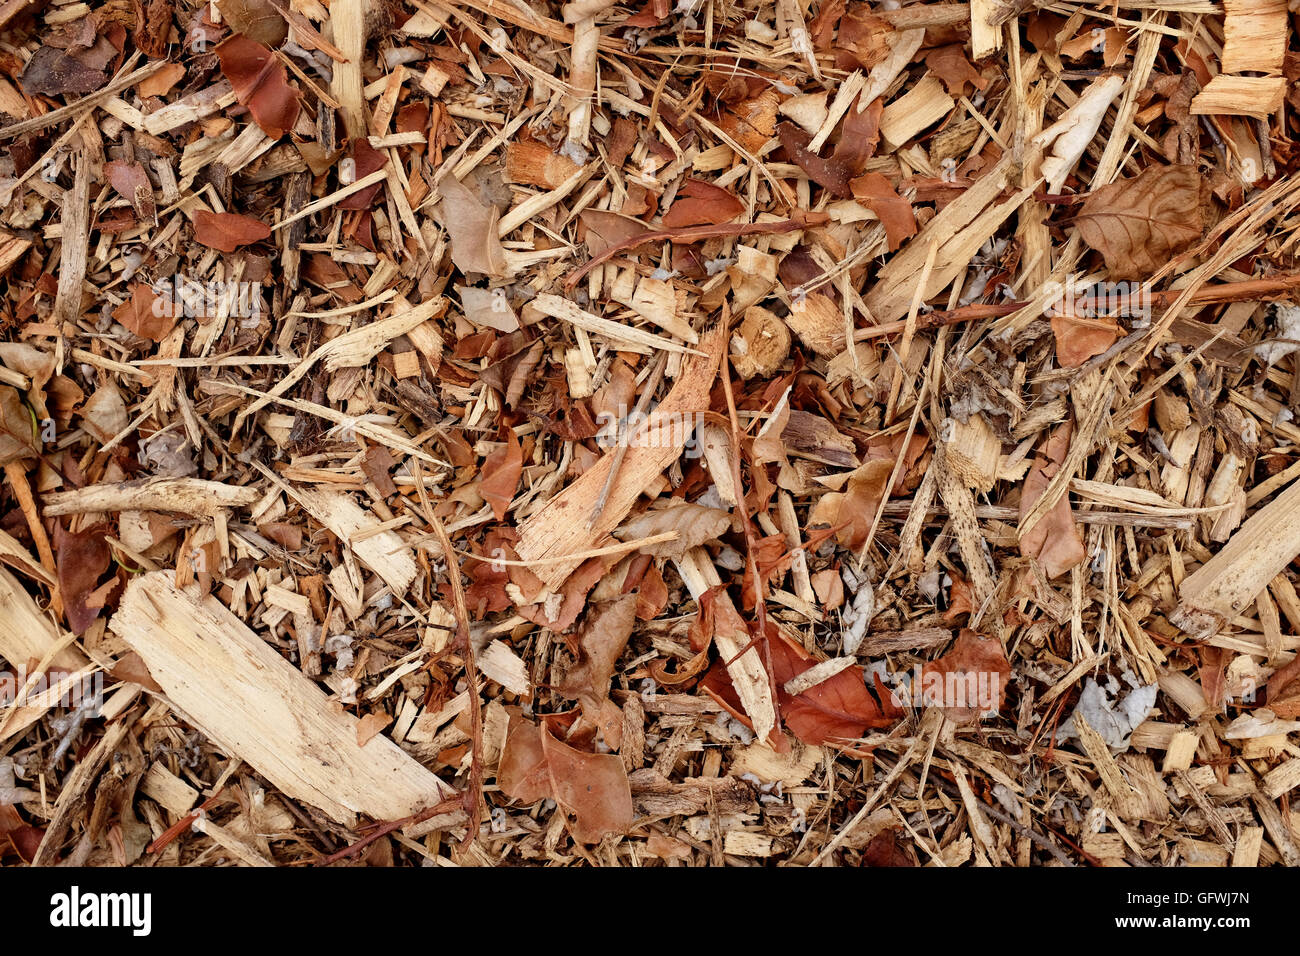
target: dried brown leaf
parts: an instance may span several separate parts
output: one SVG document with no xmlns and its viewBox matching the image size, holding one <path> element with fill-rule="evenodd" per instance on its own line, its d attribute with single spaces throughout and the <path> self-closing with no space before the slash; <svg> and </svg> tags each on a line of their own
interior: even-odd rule
<svg viewBox="0 0 1300 956">
<path fill-rule="evenodd" d="M 1102 254 L 1113 279 L 1122 280 L 1147 278 L 1201 238 L 1205 227 L 1204 215 L 1211 202 L 1210 186 L 1193 165 L 1151 165 L 1135 177 L 1120 180 L 1094 191 L 1084 203 L 1074 222 L 1080 235 L 1088 245 Z"/>
</svg>

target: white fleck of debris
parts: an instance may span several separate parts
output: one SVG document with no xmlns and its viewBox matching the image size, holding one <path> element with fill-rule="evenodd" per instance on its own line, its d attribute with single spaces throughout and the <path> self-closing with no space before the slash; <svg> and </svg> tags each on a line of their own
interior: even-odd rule
<svg viewBox="0 0 1300 956">
<path fill-rule="evenodd" d="M 722 272 L 737 261 L 735 258 L 728 258 L 724 257 L 705 261 L 706 275 L 712 276 Z"/>
<path fill-rule="evenodd" d="M 558 593 L 549 593 L 543 602 L 543 610 L 549 620 L 554 620 L 559 617 L 563 601 L 563 595 Z"/>
<path fill-rule="evenodd" d="M 398 65 L 414 62 L 422 58 L 424 54 L 417 48 L 410 46 L 392 47 L 384 52 L 385 67 L 390 71 L 394 70 Z"/>
<path fill-rule="evenodd" d="M 680 275 L 679 270 L 667 270 L 661 267 L 657 267 L 651 274 L 649 278 L 653 280 L 666 281 L 670 280 Z"/>
<path fill-rule="evenodd" d="M 1098 733 L 1112 750 L 1121 752 L 1128 749 L 1130 736 L 1134 728 L 1143 722 L 1154 706 L 1158 690 L 1157 684 L 1141 686 L 1131 671 L 1123 673 L 1123 680 L 1132 689 L 1120 700 L 1119 695 L 1121 688 L 1113 676 L 1108 677 L 1105 690 L 1094 679 L 1088 678 L 1075 710 L 1058 731 L 1056 740 L 1061 742 L 1078 736 L 1074 716 L 1081 714 L 1089 725 Z"/>
<path fill-rule="evenodd" d="M 353 678 L 349 676 L 344 676 L 340 678 L 339 687 L 339 698 L 342 703 L 346 705 L 351 705 L 357 703 L 356 696 L 360 684 Z"/>
<path fill-rule="evenodd" d="M 1021 803 L 1010 789 L 1003 784 L 999 783 L 992 788 L 992 793 L 1004 809 L 1019 822 L 1024 823 L 1023 810 Z"/>
<path fill-rule="evenodd" d="M 711 484 L 707 490 L 697 499 L 695 503 L 706 507 L 715 508 L 721 510 L 726 510 L 729 506 L 722 498 L 720 493 L 717 488 L 716 484 Z"/>
<path fill-rule="evenodd" d="M 1275 303 L 1276 333 L 1272 339 L 1256 346 L 1256 354 L 1265 365 L 1271 367 L 1283 358 L 1300 348 L 1300 306 L 1287 303 Z"/>
<path fill-rule="evenodd" d="M 941 587 L 941 575 L 938 568 L 933 568 L 919 575 L 917 582 L 917 586 L 921 593 L 932 601 L 936 600 Z"/>
<path fill-rule="evenodd" d="M 727 724 L 727 731 L 732 737 L 745 745 L 750 744 L 754 738 L 753 732 L 741 722 L 734 718 L 730 718 Z"/>
<path fill-rule="evenodd" d="M 589 152 L 579 143 L 571 139 L 567 139 L 559 150 L 559 154 L 569 159 L 579 166 L 586 165 L 589 159 Z"/>
<path fill-rule="evenodd" d="M 876 611 L 874 591 L 870 581 L 864 578 L 860 581 L 850 568 L 844 567 L 840 573 L 847 592 L 852 595 L 842 611 L 842 619 L 846 629 L 842 638 L 843 652 L 846 656 L 854 656 L 865 638 L 867 628 Z"/>
<path fill-rule="evenodd" d="M 13 758 L 7 756 L 0 759 L 0 806 L 13 805 L 35 798 L 36 794 L 32 790 L 16 786 Z"/>
<path fill-rule="evenodd" d="M 736 550 L 728 546 L 724 546 L 715 557 L 715 564 L 727 570 L 735 572 L 741 571 L 745 566 L 745 562 L 743 556 Z"/>
<path fill-rule="evenodd" d="M 343 633 L 334 635 L 326 639 L 322 648 L 325 653 L 336 657 L 336 667 L 341 670 L 348 668 L 353 664 L 354 656 L 351 646 L 354 638 L 351 634 Z"/>
</svg>

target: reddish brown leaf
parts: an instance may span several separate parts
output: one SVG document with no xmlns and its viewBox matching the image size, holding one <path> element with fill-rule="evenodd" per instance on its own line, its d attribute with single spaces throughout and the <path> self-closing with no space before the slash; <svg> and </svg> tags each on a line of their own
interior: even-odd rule
<svg viewBox="0 0 1300 956">
<path fill-rule="evenodd" d="M 1210 186 L 1194 166 L 1154 164 L 1143 170 L 1138 176 L 1117 181 L 1092 192 L 1076 216 L 1075 225 L 1084 241 L 1102 254 L 1113 279 L 1124 280 L 1147 278 L 1201 238 L 1204 230 L 1206 213 L 1212 208 Z"/>
<path fill-rule="evenodd" d="M 503 445 L 488 456 L 484 461 L 480 486 L 480 494 L 491 507 L 497 520 L 503 520 L 517 489 L 522 471 L 522 451 L 512 429 L 506 429 Z"/>
<path fill-rule="evenodd" d="M 237 34 L 218 45 L 214 50 L 221 63 L 222 72 L 230 81 L 238 102 L 247 108 L 255 123 L 272 139 L 278 139 L 294 126 L 300 110 L 300 92 L 288 83 L 286 68 L 269 49 L 256 41 Z"/>
<path fill-rule="evenodd" d="M 88 607 L 88 600 L 97 587 L 99 580 L 110 566 L 111 556 L 105 536 L 105 528 L 101 527 L 86 529 L 76 533 L 67 532 L 61 524 L 56 524 L 53 544 L 56 558 L 57 575 L 69 630 L 78 635 L 84 632 L 99 614 L 101 607 Z"/>
<path fill-rule="evenodd" d="M 962 629 L 951 650 L 939 659 L 928 663 L 922 669 L 921 688 L 912 688 L 914 706 L 937 706 L 944 709 L 949 718 L 957 722 L 965 722 L 1002 707 L 1011 669 L 1001 644 L 996 638 L 987 637 L 969 629 Z"/>
<path fill-rule="evenodd" d="M 132 285 L 131 296 L 113 311 L 113 318 L 134 334 L 160 343 L 170 332 L 175 325 L 176 319 L 170 315 L 170 304 L 165 298 L 159 297 L 146 283 L 138 282 Z"/>
<path fill-rule="evenodd" d="M 662 220 L 663 228 L 674 229 L 698 225 L 716 225 L 732 221 L 744 212 L 745 206 L 740 200 L 725 190 L 700 180 L 688 179 L 680 189 L 672 206 Z"/>
<path fill-rule="evenodd" d="M 443 199 L 437 208 L 439 221 L 450 235 L 452 261 L 462 273 L 475 273 L 500 277 L 507 270 L 505 253 L 497 234 L 498 212 L 496 207 L 484 204 L 474 192 L 452 176 L 445 176 L 438 186 Z"/>
<path fill-rule="evenodd" d="M 885 229 L 889 250 L 894 251 L 908 238 L 916 233 L 917 225 L 911 205 L 907 200 L 899 196 L 886 177 L 878 173 L 867 173 L 850 183 L 854 199 L 866 206 L 879 218 Z"/>
<path fill-rule="evenodd" d="M 645 621 L 653 620 L 664 610 L 669 598 L 669 592 L 657 565 L 651 563 L 641 580 L 637 590 L 637 602 L 636 615 L 638 619 Z"/>
<path fill-rule="evenodd" d="M 917 865 L 898 840 L 899 828 L 890 827 L 881 831 L 864 847 L 861 865 L 868 867 L 913 867 Z"/>
<path fill-rule="evenodd" d="M 874 156 L 879 137 L 879 125 L 884 105 L 878 97 L 862 109 L 860 99 L 846 112 L 842 125 L 840 136 L 833 155 L 835 161 L 844 165 L 851 177 L 862 173 L 867 162 Z"/>
<path fill-rule="evenodd" d="M 838 198 L 847 198 L 852 195 L 849 185 L 850 167 L 846 162 L 838 158 L 824 159 L 806 148 L 812 137 L 803 130 L 790 123 L 780 123 L 776 131 L 783 148 L 791 161 L 797 165 L 815 182 L 824 187 Z"/>
<path fill-rule="evenodd" d="M 268 0 L 217 0 L 216 5 L 233 32 L 270 47 L 277 47 L 287 38 L 288 24 Z"/>
<path fill-rule="evenodd" d="M 1084 560 L 1086 554 L 1074 521 L 1067 493 L 1062 496 L 1048 513 L 1022 536 L 1019 543 L 1022 555 L 1038 559 L 1049 579 L 1067 571 Z M 1068 451 L 1072 425 L 1066 422 L 1054 430 L 1045 443 L 1024 481 L 1021 494 L 1019 515 L 1022 519 L 1046 490 L 1052 478 L 1056 474 Z"/>
<path fill-rule="evenodd" d="M 942 80 L 949 94 L 953 96 L 962 96 L 968 83 L 975 89 L 982 91 L 987 88 L 989 82 L 980 74 L 966 57 L 964 44 L 951 44 L 930 51 L 927 55 L 925 61 L 927 67 Z"/>
<path fill-rule="evenodd" d="M 201 244 L 225 252 L 234 252 L 239 246 L 246 245 L 266 239 L 271 235 L 271 228 L 257 219 L 234 213 L 214 213 L 199 208 L 193 215 L 194 240 Z"/>
<path fill-rule="evenodd" d="M 637 597 L 629 593 L 591 611 L 579 637 L 579 652 L 577 664 L 567 673 L 565 681 L 555 689 L 561 696 L 579 701 L 585 718 L 600 726 L 606 743 L 616 750 L 621 744 L 621 714 L 611 721 L 603 720 L 615 666 L 629 639 L 636 616 Z"/>
<path fill-rule="evenodd" d="M 74 57 L 63 51 L 50 46 L 44 46 L 37 50 L 27 63 L 19 80 L 24 92 L 31 95 L 83 94 L 93 92 L 105 84 L 108 78 L 106 68 L 88 65 L 82 57 Z"/>
<path fill-rule="evenodd" d="M 608 834 L 625 832 L 631 825 L 634 813 L 629 781 L 621 758 L 613 754 L 596 754 L 580 751 L 556 739 L 550 730 L 512 714 L 497 776 L 497 782 L 503 793 L 527 804 L 546 798 L 554 799 L 565 812 L 573 816 L 571 831 L 575 841 L 594 844 Z"/>
<path fill-rule="evenodd" d="M 787 682 L 814 666 L 818 662 L 770 623 L 768 639 L 771 654 L 772 676 L 777 688 L 779 709 L 786 726 L 799 740 L 811 745 L 820 745 L 832 741 L 845 742 L 860 738 L 871 728 L 891 726 L 902 714 L 880 683 L 875 684 L 879 702 L 868 688 L 861 667 L 850 667 L 793 697 L 783 689 Z M 716 660 L 703 682 L 704 687 L 730 708 L 734 715 L 748 723 L 723 662 Z"/>
<path fill-rule="evenodd" d="M 1051 316 L 1051 326 L 1055 337 L 1057 361 L 1062 368 L 1076 368 L 1094 356 L 1102 354 L 1116 342 L 1120 335 L 1120 328 L 1114 319 L 1104 318 L 1088 318 L 1065 314 Z"/>
<path fill-rule="evenodd" d="M 116 192 L 131 203 L 133 209 L 142 223 L 151 224 L 156 222 L 152 184 L 141 164 L 112 161 L 104 164 L 104 170 L 110 183 Z"/>
<path fill-rule="evenodd" d="M 388 161 L 387 153 L 372 148 L 366 140 L 358 139 L 351 144 L 351 155 L 354 165 L 351 177 L 352 183 L 383 168 Z M 376 195 L 383 187 L 383 182 L 378 182 L 355 193 L 339 203 L 339 208 L 357 210 L 369 210 L 374 204 Z"/>
<path fill-rule="evenodd" d="M 36 457 L 37 453 L 34 438 L 34 422 L 32 416 L 24 405 L 20 393 L 15 389 L 6 385 L 0 385 L 0 465 L 24 459 Z"/>
</svg>

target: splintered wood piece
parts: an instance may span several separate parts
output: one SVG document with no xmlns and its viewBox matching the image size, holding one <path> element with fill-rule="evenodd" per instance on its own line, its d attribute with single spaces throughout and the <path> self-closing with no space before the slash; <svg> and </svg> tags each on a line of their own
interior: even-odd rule
<svg viewBox="0 0 1300 956">
<path fill-rule="evenodd" d="M 78 680 L 91 664 L 72 643 L 71 637 L 60 631 L 22 586 L 6 569 L 0 567 L 0 654 L 16 677 L 25 679 L 32 676 L 27 670 L 32 661 L 49 668 L 72 672 Z M 42 717 L 56 701 L 48 698 L 42 701 L 9 709 L 0 709 L 0 741 L 14 737 Z M 61 693 L 59 682 L 50 680 L 49 689 Z M 14 692 L 21 693 L 23 685 L 20 681 Z"/>
<path fill-rule="evenodd" d="M 752 724 L 757 740 L 765 742 L 775 726 L 776 716 L 769 677 L 763 665 L 758 644 L 741 653 L 750 643 L 750 633 L 726 592 L 719 592 L 713 605 L 714 625 L 713 641 L 722 660 L 728 662 L 727 669 L 734 688 Z M 721 584 L 721 579 L 705 548 L 693 548 L 674 563 L 697 603 L 706 591 Z"/>
<path fill-rule="evenodd" d="M 63 638 L 58 629 L 13 575 L 0 567 L 0 655 L 15 668 L 26 668 L 31 659 L 41 660 Z M 86 658 L 74 647 L 65 647 L 52 658 L 51 665 L 62 669 L 75 670 L 87 664 Z"/>
<path fill-rule="evenodd" d="M 880 134 L 890 148 L 895 149 L 911 140 L 915 136 L 950 113 L 956 104 L 955 100 L 946 93 L 940 79 L 928 73 L 905 94 L 891 102 L 883 111 L 880 121 Z"/>
<path fill-rule="evenodd" d="M 156 477 L 132 481 L 87 486 L 70 491 L 49 493 L 43 496 L 45 514 L 51 516 L 100 512 L 139 511 L 171 512 L 192 515 L 212 515 L 224 508 L 249 506 L 264 494 L 256 488 L 231 485 L 194 478 L 176 478 Z"/>
<path fill-rule="evenodd" d="M 1286 51 L 1288 6 L 1287 0 L 1224 0 L 1224 49 L 1219 63 L 1225 73 L 1258 72 L 1277 74 L 1281 72 Z"/>
<path fill-rule="evenodd" d="M 365 117 L 364 81 L 362 71 L 366 41 L 364 17 L 367 4 L 362 0 L 334 0 L 329 9 L 332 40 L 345 59 L 334 63 L 330 91 L 340 105 L 348 138 L 362 138 L 368 134 Z"/>
<path fill-rule="evenodd" d="M 999 5 L 995 0 L 971 0 L 969 5 L 970 15 L 970 27 L 973 58 L 977 60 L 990 56 L 1002 48 L 1002 29 L 998 21 Z"/>
<path fill-rule="evenodd" d="M 286 484 L 285 489 L 309 513 L 338 537 L 344 546 L 350 549 L 361 563 L 378 575 L 391 589 L 396 597 L 401 598 L 417 575 L 418 570 L 411 550 L 393 530 L 376 531 L 381 524 L 371 513 L 362 508 L 348 495 L 338 492 L 300 487 L 289 488 Z"/>
<path fill-rule="evenodd" d="M 61 221 L 61 251 L 58 271 L 59 275 L 52 319 L 57 323 L 73 323 L 81 314 L 82 285 L 87 270 L 89 250 L 91 171 L 91 160 L 84 152 L 79 150 L 72 188 L 64 194 Z"/>
<path fill-rule="evenodd" d="M 407 817 L 447 797 L 454 791 L 381 734 L 373 737 L 362 747 L 357 744 L 358 719 L 333 703 L 319 687 L 290 664 L 215 598 L 179 590 L 171 570 L 137 576 L 130 584 L 109 629 L 138 653 L 170 704 L 232 756 L 238 756 L 292 798 L 312 805 L 346 826 L 353 826 L 359 813 L 381 821 Z"/>
<path fill-rule="evenodd" d="M 578 328 L 594 334 L 603 335 L 616 340 L 620 349 L 643 352 L 659 349 L 671 352 L 694 352 L 695 350 L 645 331 L 597 316 L 584 310 L 567 299 L 553 294 L 542 294 L 534 298 L 530 305 L 545 315 L 568 322 Z"/>
<path fill-rule="evenodd" d="M 1240 115 L 1263 119 L 1276 112 L 1283 105 L 1287 82 L 1283 77 L 1272 78 L 1229 76 L 1221 74 L 1211 79 L 1210 83 L 1191 100 L 1190 111 L 1192 115 Z"/>
<path fill-rule="evenodd" d="M 630 443 L 598 519 L 588 528 L 587 521 L 610 472 L 616 453 L 612 450 L 524 522 L 516 552 L 526 562 L 548 561 L 531 569 L 550 589 L 556 589 L 581 562 L 581 558 L 558 561 L 554 559 L 592 549 L 623 521 L 638 497 L 665 468 L 679 457 L 694 427 L 693 414 L 707 409 L 709 394 L 725 344 L 725 330 L 720 324 L 701 335 L 702 356 L 691 356 L 674 386 L 638 432 L 628 437 Z"/>
<path fill-rule="evenodd" d="M 1242 613 L 1283 569 L 1300 553 L 1300 481 L 1297 481 L 1249 518 L 1211 560 L 1187 577 L 1179 590 L 1179 603 L 1169 620 L 1183 630 L 1202 639 L 1216 633 L 1228 619 Z"/>
<path fill-rule="evenodd" d="M 940 243 L 934 264 L 922 293 L 922 301 L 938 294 L 966 269 L 975 253 L 1032 194 L 1037 182 L 1004 200 L 999 197 L 1014 167 L 1008 156 L 946 206 L 877 273 L 877 281 L 863 301 L 878 323 L 895 321 L 908 314 L 932 241 Z"/>
</svg>

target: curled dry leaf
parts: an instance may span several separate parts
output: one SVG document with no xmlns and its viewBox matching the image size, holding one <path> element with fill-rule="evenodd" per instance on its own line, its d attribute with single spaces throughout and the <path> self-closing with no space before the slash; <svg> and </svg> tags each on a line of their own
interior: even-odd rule
<svg viewBox="0 0 1300 956">
<path fill-rule="evenodd" d="M 626 832 L 632 823 L 634 812 L 630 786 L 622 759 L 617 755 L 584 752 L 558 740 L 547 727 L 535 724 L 517 715 L 511 715 L 496 780 L 503 793 L 528 804 L 549 797 L 573 817 L 571 832 L 577 841 L 588 844 L 597 842 L 606 835 Z"/>
<path fill-rule="evenodd" d="M 1059 576 L 1084 560 L 1086 554 L 1075 523 L 1067 494 L 1064 494 L 1043 518 L 1020 538 L 1020 550 L 1023 555 L 1037 559 L 1050 579 Z M 1072 427 L 1068 422 L 1056 428 L 1049 436 L 1024 481 L 1021 494 L 1019 515 L 1023 518 L 1042 496 L 1067 455 Z"/>
<path fill-rule="evenodd" d="M 132 284 L 131 296 L 113 311 L 113 318 L 134 334 L 161 343 L 175 325 L 176 319 L 170 314 L 172 305 L 159 297 L 150 286 L 142 282 Z"/>
<path fill-rule="evenodd" d="M 105 163 L 104 170 L 115 191 L 130 203 L 137 216 L 143 223 L 152 224 L 156 222 L 153 188 L 146 172 L 141 164 L 116 161 Z"/>
<path fill-rule="evenodd" d="M 854 199 L 868 208 L 878 217 L 885 229 L 889 250 L 894 251 L 907 239 L 916 233 L 917 225 L 911 204 L 897 193 L 886 177 L 878 173 L 867 173 L 850 182 Z"/>
<path fill-rule="evenodd" d="M 823 159 L 816 153 L 806 148 L 812 139 L 805 131 L 790 123 L 781 123 L 776 130 L 782 146 L 792 162 L 799 166 L 813 181 L 824 187 L 838 198 L 847 198 L 851 196 L 849 184 L 851 170 L 847 162 L 839 158 Z"/>
<path fill-rule="evenodd" d="M 234 213 L 213 213 L 205 209 L 197 209 L 194 214 L 193 225 L 195 242 L 226 252 L 234 252 L 238 247 L 267 239 L 271 233 L 270 227 L 254 218 Z"/>
<path fill-rule="evenodd" d="M 955 722 L 965 722 L 1002 708 L 1010 675 L 1010 665 L 1001 644 L 996 638 L 983 635 L 968 628 L 962 628 L 950 652 L 922 667 L 920 690 L 913 688 L 913 706 L 938 706 Z"/>
<path fill-rule="evenodd" d="M 183 64 L 169 63 L 144 79 L 136 86 L 136 90 L 141 98 L 157 97 L 165 95 L 184 77 L 186 72 Z"/>
<path fill-rule="evenodd" d="M 591 610 L 578 639 L 579 651 L 577 663 L 568 673 L 564 682 L 555 689 L 566 698 L 579 700 L 585 718 L 600 728 L 605 743 L 616 750 L 621 746 L 622 711 L 610 702 L 609 693 L 616 664 L 630 637 L 636 619 L 637 595 L 627 594 Z"/>
<path fill-rule="evenodd" d="M 1178 165 L 1151 165 L 1135 177 L 1118 181 L 1094 191 L 1084 203 L 1075 221 L 1079 234 L 1089 246 L 1102 253 L 1112 278 L 1129 280 L 1149 277 L 1202 237 L 1205 226 L 1204 216 L 1211 203 L 1210 185 L 1194 167 Z"/>
<path fill-rule="evenodd" d="M 825 525 L 837 529 L 836 540 L 844 547 L 856 550 L 861 548 L 866 541 L 902 446 L 903 434 L 898 434 L 887 441 L 874 443 L 868 447 L 864 462 L 849 475 L 843 491 L 823 495 L 814 506 L 809 519 L 810 525 Z M 906 457 L 898 478 L 889 493 L 902 493 L 915 481 L 928 443 L 924 436 L 912 435 L 907 448 Z"/>
<path fill-rule="evenodd" d="M 894 704 L 884 686 L 877 681 L 875 695 L 868 689 L 862 668 L 852 666 L 794 696 L 785 691 L 786 683 L 815 666 L 818 662 L 774 625 L 769 624 L 768 639 L 771 656 L 772 678 L 777 688 L 779 709 L 786 726 L 804 744 L 819 745 L 831 742 L 848 742 L 862 737 L 869 729 L 892 725 L 902 713 Z M 704 679 L 703 685 L 739 719 L 747 720 L 723 662 L 716 661 Z"/>
<path fill-rule="evenodd" d="M 80 58 L 69 55 L 63 51 L 49 46 L 39 48 L 28 62 L 19 80 L 24 92 L 29 95 L 84 94 L 94 92 L 106 83 L 108 77 L 106 68 L 89 65 Z"/>
<path fill-rule="evenodd" d="M 864 107 L 860 95 L 858 101 L 846 112 L 842 125 L 840 137 L 833 154 L 833 161 L 844 166 L 850 176 L 857 176 L 862 174 L 867 163 L 874 155 L 879 141 L 879 129 L 883 108 L 882 100 L 878 96 Z"/>
<path fill-rule="evenodd" d="M 288 23 L 269 0 L 217 0 L 216 5 L 233 32 L 271 48 L 278 47 L 288 35 Z"/>
<path fill-rule="evenodd" d="M 1120 330 L 1116 321 L 1108 318 L 1088 318 L 1065 314 L 1054 314 L 1051 318 L 1051 326 L 1055 337 L 1057 361 L 1062 368 L 1075 368 L 1097 355 L 1104 353 L 1119 338 Z"/>
<path fill-rule="evenodd" d="M 484 460 L 479 493 L 491 507 L 497 520 L 504 519 L 518 486 L 522 470 L 522 450 L 512 430 L 505 428 L 505 437 L 501 447 L 495 450 Z"/>
<path fill-rule="evenodd" d="M 82 425 L 87 431 L 102 443 L 109 442 L 127 428 L 129 418 L 125 403 L 120 391 L 115 383 L 109 382 L 95 391 L 82 407 L 81 411 Z"/>
<path fill-rule="evenodd" d="M 989 81 L 983 77 L 965 55 L 963 44 L 952 44 L 929 51 L 924 60 L 928 68 L 942 80 L 950 96 L 960 96 L 966 92 L 966 85 L 970 84 L 975 90 L 983 91 L 989 86 Z"/>
<path fill-rule="evenodd" d="M 61 524 L 56 524 L 53 543 L 60 589 L 69 630 L 78 635 L 84 632 L 101 612 L 102 606 L 88 606 L 88 600 L 97 587 L 100 579 L 109 568 L 111 557 L 105 534 L 106 527 L 93 527 L 74 533 L 66 531 Z"/>
<path fill-rule="evenodd" d="M 272 139 L 278 139 L 294 126 L 300 110 L 300 95 L 298 90 L 288 83 L 286 68 L 269 48 L 243 35 L 235 35 L 218 45 L 214 50 L 221 63 L 222 71 L 229 81 L 239 103 L 247 108 L 255 123 Z"/>
<path fill-rule="evenodd" d="M 706 182 L 689 178 L 681 187 L 673 204 L 662 220 L 663 229 L 675 229 L 698 225 L 716 225 L 732 221 L 744 212 L 745 206 L 740 200 L 725 190 Z"/>
<path fill-rule="evenodd" d="M 352 181 L 357 181 L 383 168 L 388 162 L 387 153 L 375 149 L 364 139 L 358 139 L 351 144 L 351 156 L 355 165 Z M 357 210 L 369 210 L 374 204 L 375 198 L 383 187 L 383 182 L 377 182 L 347 197 L 339 203 L 339 208 Z"/>
<path fill-rule="evenodd" d="M 442 200 L 437 209 L 439 221 L 450 235 L 452 261 L 462 273 L 474 273 L 497 277 L 504 276 L 507 267 L 505 253 L 497 234 L 498 213 L 495 207 L 486 205 L 467 187 L 450 175 L 443 178 L 439 186 Z"/>
<path fill-rule="evenodd" d="M 20 393 L 15 389 L 6 385 L 0 385 L 0 465 L 34 457 L 38 454 L 35 444 L 34 419 L 23 403 Z"/>
<path fill-rule="evenodd" d="M 614 536 L 623 541 L 634 541 L 673 531 L 678 532 L 678 539 L 642 547 L 642 552 L 660 558 L 680 558 L 686 551 L 716 539 L 730 529 L 733 520 L 729 512 L 692 503 L 677 501 L 663 508 L 651 509 L 632 519 L 614 531 Z"/>
</svg>

